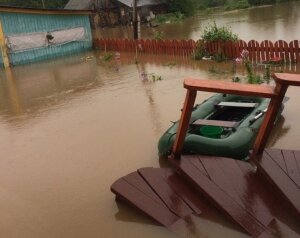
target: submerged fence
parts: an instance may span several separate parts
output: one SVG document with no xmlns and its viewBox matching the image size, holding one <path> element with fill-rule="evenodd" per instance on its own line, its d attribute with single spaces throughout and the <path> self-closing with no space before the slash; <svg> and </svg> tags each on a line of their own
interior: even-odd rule
<svg viewBox="0 0 300 238">
<path fill-rule="evenodd" d="M 96 39 L 94 42 L 95 47 L 105 50 L 114 51 L 127 51 L 151 53 L 158 54 L 158 53 L 180 55 L 192 55 L 195 51 L 198 45 L 203 44 L 207 53 L 211 55 L 222 52 L 227 59 L 234 59 L 241 56 L 240 55 L 243 49 L 249 50 L 249 56 L 251 61 L 256 62 L 270 61 L 276 59 L 288 63 L 296 63 L 300 62 L 300 45 L 298 40 L 294 40 L 289 43 L 280 39 L 274 43 L 268 40 L 263 41 L 260 43 L 254 40 L 247 42 L 241 40 L 234 42 L 220 42 L 222 41 L 215 42 L 203 43 L 202 41 L 186 40 L 158 40 L 142 39 L 138 40 L 126 39 Z"/>
</svg>

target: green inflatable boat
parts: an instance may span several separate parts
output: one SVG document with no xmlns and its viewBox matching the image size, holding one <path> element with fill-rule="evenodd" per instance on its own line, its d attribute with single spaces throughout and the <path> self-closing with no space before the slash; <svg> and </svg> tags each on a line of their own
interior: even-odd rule
<svg viewBox="0 0 300 238">
<path fill-rule="evenodd" d="M 270 100 L 265 98 L 220 94 L 216 94 L 200 104 L 195 106 L 193 110 L 188 131 L 185 140 L 183 149 L 184 153 L 189 153 L 220 156 L 233 158 L 242 160 L 247 159 L 248 153 L 252 147 L 257 133 L 261 125 L 265 113 L 269 104 Z M 174 143 L 177 129 L 179 122 L 175 122 L 162 136 L 159 141 L 158 146 L 160 156 L 166 156 L 170 154 Z M 279 117 L 283 109 L 283 105 L 280 111 Z"/>
</svg>

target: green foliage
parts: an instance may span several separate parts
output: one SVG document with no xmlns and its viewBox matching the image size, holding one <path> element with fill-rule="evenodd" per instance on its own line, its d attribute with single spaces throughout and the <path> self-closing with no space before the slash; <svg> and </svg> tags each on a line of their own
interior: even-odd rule
<svg viewBox="0 0 300 238">
<path fill-rule="evenodd" d="M 155 31 L 154 33 L 154 37 L 152 37 L 156 40 L 162 40 L 164 35 L 164 33 L 163 32 L 158 30 L 159 31 Z"/>
<path fill-rule="evenodd" d="M 10 6 L 28 8 L 43 8 L 43 1 L 41 0 L 25 0 L 27 1 L 21 0 L 0 0 L 0 5 L 5 6 Z M 44 0 L 45 8 L 51 9 L 63 9 L 66 4 L 69 0 Z"/>
<path fill-rule="evenodd" d="M 102 56 L 103 61 L 108 62 L 106 61 L 110 61 L 113 57 L 113 53 L 109 52 L 105 52 L 107 53 L 104 53 L 103 58 Z"/>
<path fill-rule="evenodd" d="M 259 84 L 263 83 L 263 81 L 260 75 L 258 75 L 253 72 L 253 68 L 249 60 L 245 61 L 244 63 L 247 73 L 247 80 L 249 84 Z"/>
<path fill-rule="evenodd" d="M 204 41 L 198 41 L 197 44 L 195 52 L 192 54 L 192 58 L 196 60 L 201 60 L 204 56 L 208 56 L 207 55 L 205 47 Z"/>
<path fill-rule="evenodd" d="M 206 42 L 225 41 L 236 41 L 238 40 L 238 36 L 232 32 L 230 28 L 224 26 L 220 27 L 217 26 L 215 22 L 212 23 L 205 27 L 202 36 L 203 41 Z M 226 59 L 223 47 L 218 47 L 217 52 L 213 55 L 214 59 L 218 62 L 224 61 Z M 197 57 L 204 53 L 202 49 L 197 49 Z"/>
<path fill-rule="evenodd" d="M 212 23 L 214 24 L 208 24 L 210 25 L 206 26 L 203 32 L 202 37 L 203 40 L 212 42 L 215 41 L 236 41 L 238 40 L 238 36 L 232 32 L 230 28 L 224 26 L 220 27 L 217 26 L 215 22 Z"/>
<path fill-rule="evenodd" d="M 168 7 L 171 12 L 180 12 L 186 16 L 191 16 L 195 13 L 199 6 L 199 1 L 197 0 L 169 0 L 168 3 Z"/>
<path fill-rule="evenodd" d="M 226 0 L 200 0 L 199 2 L 199 6 L 202 10 L 203 9 L 214 7 L 223 6 L 226 2 Z"/>
<path fill-rule="evenodd" d="M 225 10 L 231 10 L 240 9 L 244 9 L 250 7 L 249 2 L 248 4 L 248 0 L 229 0 L 231 1 L 227 1 L 227 3 L 225 5 Z"/>
<path fill-rule="evenodd" d="M 261 5 L 268 4 L 272 4 L 276 3 L 276 0 L 248 0 L 249 4 L 252 5 Z"/>
<path fill-rule="evenodd" d="M 152 82 L 161 81 L 162 80 L 162 76 L 161 75 L 151 74 Z"/>
</svg>

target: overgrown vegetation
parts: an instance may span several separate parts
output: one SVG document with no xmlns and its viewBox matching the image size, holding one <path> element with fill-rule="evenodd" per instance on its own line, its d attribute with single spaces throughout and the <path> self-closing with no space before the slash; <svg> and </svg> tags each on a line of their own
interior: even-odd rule
<svg viewBox="0 0 300 238">
<path fill-rule="evenodd" d="M 194 14 L 197 10 L 202 9 L 202 10 L 217 7 L 222 7 L 226 10 L 242 9 L 254 6 L 271 4 L 275 4 L 281 2 L 287 2 L 292 0 L 169 0 L 169 11 L 173 12 L 177 11 L 182 13 L 186 16 L 190 16 Z M 298 0 L 293 0 L 296 1 Z"/>
<path fill-rule="evenodd" d="M 0 0 L 0 5 L 3 6 L 12 6 L 16 7 L 33 8 L 43 8 L 43 7 L 50 9 L 63 9 L 69 0 Z M 43 5 L 44 2 L 44 6 Z"/>
<path fill-rule="evenodd" d="M 231 10 L 240 9 L 244 9 L 250 7 L 250 5 L 248 1 L 249 0 L 230 0 L 229 2 L 228 0 L 224 6 L 225 10 Z"/>
<path fill-rule="evenodd" d="M 205 27 L 202 35 L 200 41 L 198 41 L 196 50 L 195 51 L 193 55 L 193 58 L 197 60 L 210 55 L 207 54 L 205 45 L 209 42 L 213 42 L 220 41 L 224 42 L 229 41 L 236 41 L 238 40 L 238 36 L 232 32 L 230 28 L 225 26 L 220 27 L 214 22 Z M 225 60 L 225 57 L 224 50 L 221 45 L 217 50 L 214 55 L 212 55 L 214 59 L 215 60 L 219 62 Z"/>
<path fill-rule="evenodd" d="M 169 0 L 168 3 L 168 7 L 171 12 L 180 12 L 186 16 L 191 16 L 196 12 L 199 7 L 199 0 Z"/>
<path fill-rule="evenodd" d="M 210 42 L 217 41 L 234 41 L 238 40 L 238 36 L 232 32 L 230 28 L 225 26 L 217 26 L 216 22 L 212 22 L 214 23 L 208 25 L 204 28 L 203 33 L 201 37 L 204 41 L 208 42 L 209 40 Z"/>
<path fill-rule="evenodd" d="M 152 37 L 156 40 L 162 40 L 164 35 L 165 34 L 161 31 L 158 30 L 154 32 L 154 37 Z"/>
<path fill-rule="evenodd" d="M 111 60 L 113 57 L 113 53 L 109 52 L 105 52 L 102 58 L 104 62 L 105 61 L 106 62 Z"/>
<path fill-rule="evenodd" d="M 269 65 L 265 65 L 263 74 L 262 75 L 257 73 L 249 58 L 249 53 L 247 50 L 243 50 L 241 53 L 241 57 L 236 59 L 234 64 L 236 68 L 236 64 L 241 64 L 245 67 L 246 71 L 246 76 L 243 80 L 243 78 L 238 76 L 234 76 L 232 79 L 233 82 L 240 82 L 245 81 L 250 84 L 261 84 L 265 82 L 269 83 L 269 82 L 271 78 L 270 67 Z"/>
</svg>

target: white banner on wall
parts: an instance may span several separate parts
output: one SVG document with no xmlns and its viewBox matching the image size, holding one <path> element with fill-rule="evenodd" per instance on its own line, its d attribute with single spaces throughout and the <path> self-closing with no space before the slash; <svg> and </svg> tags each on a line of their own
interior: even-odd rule
<svg viewBox="0 0 300 238">
<path fill-rule="evenodd" d="M 46 33 L 42 32 L 38 32 L 40 33 L 22 34 L 10 36 L 7 36 L 7 45 L 10 51 L 14 52 L 27 50 L 29 49 L 33 49 L 47 47 L 48 43 L 46 37 Z"/>
<path fill-rule="evenodd" d="M 46 32 L 41 32 L 25 34 L 20 34 L 16 35 L 6 36 L 7 44 L 9 51 L 13 53 L 16 52 L 20 52 L 24 51 L 52 46 L 65 44 L 71 42 L 78 41 L 82 41 L 86 39 L 86 36 L 84 27 L 77 27 L 75 28 L 70 28 L 52 31 Z"/>
<path fill-rule="evenodd" d="M 82 27 L 78 27 L 76 28 L 66 29 L 49 32 L 53 37 L 53 38 L 50 42 L 50 43 L 55 45 L 59 44 L 63 44 L 75 41 L 81 41 L 85 39 L 85 29 Z"/>
</svg>

